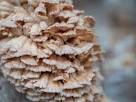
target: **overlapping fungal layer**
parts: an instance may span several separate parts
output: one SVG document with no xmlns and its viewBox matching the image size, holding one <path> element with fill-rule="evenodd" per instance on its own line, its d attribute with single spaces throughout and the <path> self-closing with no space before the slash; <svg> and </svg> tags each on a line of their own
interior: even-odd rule
<svg viewBox="0 0 136 102">
<path fill-rule="evenodd" d="M 14 84 L 17 90 L 18 91 L 26 94 L 27 98 L 33 101 L 40 102 L 98 102 L 102 102 L 98 98 L 99 94 L 98 89 L 96 86 L 96 79 L 97 75 L 93 68 L 92 64 L 101 58 L 101 52 L 99 44 L 96 41 L 96 36 L 94 35 L 93 28 L 95 21 L 91 16 L 83 16 L 83 11 L 77 10 L 74 9 L 73 5 L 66 0 L 23 0 L 16 2 L 14 2 L 18 0 L 5 1 L 0 3 L 0 63 L 2 67 L 1 69 L 3 73 L 12 84 Z"/>
</svg>

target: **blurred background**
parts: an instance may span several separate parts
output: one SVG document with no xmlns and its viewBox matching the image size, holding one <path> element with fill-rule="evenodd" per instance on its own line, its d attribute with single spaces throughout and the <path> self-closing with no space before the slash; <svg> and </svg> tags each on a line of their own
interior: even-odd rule
<svg viewBox="0 0 136 102">
<path fill-rule="evenodd" d="M 101 82 L 104 88 L 105 95 L 109 97 L 114 102 L 136 102 L 136 72 L 136 20 L 136 0 L 74 0 L 74 5 L 75 5 L 77 9 L 85 10 L 86 14 L 88 15 L 92 15 L 96 20 L 96 26 L 95 28 L 98 39 L 101 44 L 104 51 L 104 61 L 100 66 L 100 70 L 105 79 Z M 0 102 L 28 102 L 24 97 L 20 96 L 16 97 L 17 92 L 10 86 L 6 80 L 0 75 Z M 13 93 L 12 95 L 9 93 Z"/>
<path fill-rule="evenodd" d="M 136 0 L 74 0 L 74 3 L 78 9 L 85 10 L 86 14 L 89 15 L 94 15 L 92 16 L 96 18 L 96 34 L 98 37 L 98 39 L 101 44 L 104 51 L 104 61 L 102 65 L 100 70 L 103 75 L 105 79 L 102 82 L 104 89 L 105 94 L 115 102 L 136 102 L 136 50 Z"/>
</svg>

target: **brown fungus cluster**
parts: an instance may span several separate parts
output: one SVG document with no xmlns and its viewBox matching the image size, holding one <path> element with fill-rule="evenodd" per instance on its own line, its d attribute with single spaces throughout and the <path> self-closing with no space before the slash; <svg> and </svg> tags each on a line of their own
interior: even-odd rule
<svg viewBox="0 0 136 102">
<path fill-rule="evenodd" d="M 4 0 L 0 2 L 0 61 L 1 69 L 5 77 L 15 86 L 16 90 L 22 93 L 26 94 L 27 98 L 33 101 L 38 102 L 101 102 L 99 89 L 96 85 L 97 73 L 93 68 L 92 64 L 97 61 L 101 59 L 101 51 L 100 46 L 97 42 L 93 29 L 95 22 L 94 18 L 90 16 L 84 16 L 82 11 L 75 9 L 70 0 Z"/>
</svg>

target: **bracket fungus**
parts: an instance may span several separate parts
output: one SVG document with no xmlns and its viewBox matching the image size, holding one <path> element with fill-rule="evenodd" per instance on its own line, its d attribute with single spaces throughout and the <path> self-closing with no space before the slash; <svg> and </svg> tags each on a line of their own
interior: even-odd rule
<svg viewBox="0 0 136 102">
<path fill-rule="evenodd" d="M 6 78 L 15 86 L 16 90 L 20 92 L 26 94 L 27 98 L 35 102 L 101 102 L 101 99 L 97 99 L 101 94 L 96 84 L 97 72 L 93 68 L 92 64 L 101 59 L 101 50 L 100 46 L 97 42 L 93 29 L 95 22 L 94 18 L 90 16 L 84 16 L 84 11 L 76 10 L 70 1 L 71 0 L 3 0 L 0 4 L 0 60 L 1 70 Z"/>
</svg>

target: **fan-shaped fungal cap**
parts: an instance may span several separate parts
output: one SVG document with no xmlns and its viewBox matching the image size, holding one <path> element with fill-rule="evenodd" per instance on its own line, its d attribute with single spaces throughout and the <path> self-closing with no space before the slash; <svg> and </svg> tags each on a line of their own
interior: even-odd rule
<svg viewBox="0 0 136 102">
<path fill-rule="evenodd" d="M 93 63 L 101 59 L 101 50 L 99 44 L 97 44 L 96 37 L 93 30 L 91 28 L 94 26 L 95 22 L 94 18 L 90 16 L 83 16 L 83 11 L 75 10 L 70 0 L 7 0 L 0 3 L 0 61 L 1 69 L 4 75 L 15 87 L 19 92 L 26 94 L 27 98 L 35 102 L 96 102 L 97 98 L 96 94 L 100 95 L 99 91 L 97 91 L 98 87 L 96 85 L 96 79 L 98 75 L 93 69 Z M 97 102 L 101 102 L 101 98 L 100 100 Z"/>
</svg>

